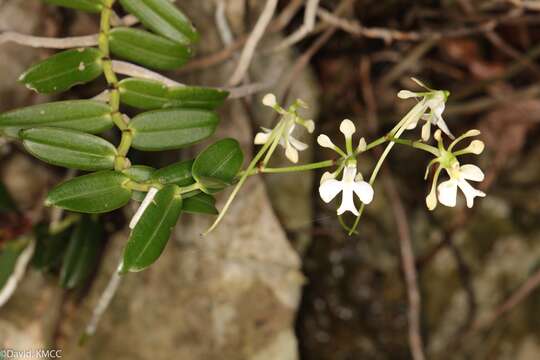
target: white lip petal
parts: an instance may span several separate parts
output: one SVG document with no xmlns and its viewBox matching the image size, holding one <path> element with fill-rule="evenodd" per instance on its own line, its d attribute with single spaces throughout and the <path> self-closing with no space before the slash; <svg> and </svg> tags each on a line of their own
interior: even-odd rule
<svg viewBox="0 0 540 360">
<path fill-rule="evenodd" d="M 456 203 L 457 193 L 457 182 L 454 180 L 449 180 L 439 184 L 437 188 L 438 192 L 438 198 L 440 203 L 446 206 L 451 207 L 455 207 Z"/>
<path fill-rule="evenodd" d="M 270 133 L 258 132 L 260 133 L 257 133 L 254 139 L 254 144 L 259 145 L 265 144 L 268 140 L 270 136 Z"/>
<path fill-rule="evenodd" d="M 319 187 L 319 193 L 322 199 L 325 203 L 328 203 L 337 196 L 338 193 L 342 191 L 343 187 L 342 182 L 334 179 L 329 179 L 324 181 L 323 181 Z"/>
<path fill-rule="evenodd" d="M 290 143 L 296 150 L 301 151 L 306 150 L 308 147 L 308 145 L 292 137 L 289 137 L 289 141 Z"/>
<path fill-rule="evenodd" d="M 414 98 L 420 96 L 416 93 L 408 90 L 400 90 L 397 95 L 399 97 L 397 98 L 403 99 Z"/>
<path fill-rule="evenodd" d="M 460 179 L 457 184 L 464 194 L 466 199 L 466 203 L 468 208 L 472 208 L 474 204 L 474 198 L 478 196 L 479 197 L 485 197 L 485 193 L 483 193 L 483 192 L 473 188 L 466 180 Z"/>
<path fill-rule="evenodd" d="M 473 181 L 480 182 L 484 180 L 484 174 L 481 169 L 477 166 L 472 164 L 468 164 L 460 167 L 460 173 L 464 179 L 465 179 Z"/>
<path fill-rule="evenodd" d="M 369 204 L 373 199 L 374 195 L 374 191 L 371 185 L 368 183 L 364 181 L 359 181 L 354 183 L 354 187 L 353 188 L 354 192 L 365 205 Z"/>
<path fill-rule="evenodd" d="M 285 150 L 285 155 L 291 162 L 296 163 L 298 162 L 298 151 L 289 143 L 287 143 Z"/>
<path fill-rule="evenodd" d="M 343 185 L 342 202 L 340 206 L 337 211 L 337 214 L 340 215 L 347 211 L 349 211 L 358 216 L 360 214 L 359 213 L 355 206 L 353 197 L 354 183 L 346 183 Z"/>
</svg>

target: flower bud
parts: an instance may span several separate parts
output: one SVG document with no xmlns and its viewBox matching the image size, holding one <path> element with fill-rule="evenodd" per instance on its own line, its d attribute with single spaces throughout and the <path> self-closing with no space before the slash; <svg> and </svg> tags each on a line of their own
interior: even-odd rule
<svg viewBox="0 0 540 360">
<path fill-rule="evenodd" d="M 359 142 L 357 149 L 357 151 L 358 153 L 366 151 L 367 147 L 367 145 L 366 141 L 364 137 L 362 137 Z"/>
</svg>

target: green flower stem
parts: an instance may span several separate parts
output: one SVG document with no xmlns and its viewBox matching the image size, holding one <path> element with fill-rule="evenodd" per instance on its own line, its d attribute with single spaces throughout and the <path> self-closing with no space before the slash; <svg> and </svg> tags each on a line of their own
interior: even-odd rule
<svg viewBox="0 0 540 360">
<path fill-rule="evenodd" d="M 336 165 L 338 161 L 334 159 L 330 159 L 332 160 L 327 160 L 319 162 L 302 165 L 285 167 L 275 168 L 265 168 L 265 167 L 253 169 L 253 170 L 248 176 L 254 175 L 260 173 L 285 173 L 294 172 L 305 171 L 323 168 L 330 167 Z"/>
<path fill-rule="evenodd" d="M 271 146 L 267 152 L 262 164 L 263 168 L 268 163 L 272 155 L 276 148 L 279 143 L 284 125 L 281 121 L 272 132 L 272 134 L 268 141 L 269 142 L 271 142 Z"/>
<path fill-rule="evenodd" d="M 438 149 L 430 145 L 424 143 L 420 141 L 417 141 L 401 139 L 391 137 L 390 136 L 389 141 L 419 149 L 423 150 L 432 154 L 436 156 L 440 156 L 440 153 Z"/>
<path fill-rule="evenodd" d="M 111 110 L 111 116 L 114 123 L 122 132 L 122 136 L 118 150 L 119 156 L 125 158 L 131 145 L 131 134 L 123 117 L 119 110 L 120 108 L 120 94 L 118 88 L 118 79 L 113 69 L 110 55 L 109 40 L 109 35 L 111 24 L 112 8 L 116 0 L 102 0 L 103 8 L 101 12 L 100 27 L 100 32 L 98 40 L 98 45 L 102 55 L 102 64 L 105 77 L 110 89 L 109 94 L 109 103 Z M 122 170 L 128 162 L 118 160 L 115 165 L 115 170 Z"/>
<path fill-rule="evenodd" d="M 388 143 L 377 163 L 373 171 L 369 180 L 369 184 L 373 185 L 386 158 L 395 144 L 395 140 L 399 138 L 404 131 L 406 130 L 409 123 L 420 118 L 425 111 L 427 107 L 423 101 L 421 101 L 415 105 L 389 133 L 386 137 L 388 139 L 394 139 Z M 365 206 L 363 202 L 359 210 L 359 214 L 356 218 L 354 223 L 349 232 L 350 236 L 356 231 Z"/>
<path fill-rule="evenodd" d="M 241 187 L 242 187 L 250 173 L 255 168 L 259 161 L 269 148 L 272 142 L 267 141 L 262 147 L 252 160 L 245 171 L 243 173 L 239 180 L 228 199 L 225 205 L 219 214 L 217 218 L 208 230 L 202 234 L 205 235 L 213 231 L 222 219 L 238 193 Z"/>
<path fill-rule="evenodd" d="M 365 150 L 364 151 L 364 152 L 369 150 L 388 141 L 388 135 L 385 135 L 375 140 L 368 144 L 367 145 Z"/>
</svg>

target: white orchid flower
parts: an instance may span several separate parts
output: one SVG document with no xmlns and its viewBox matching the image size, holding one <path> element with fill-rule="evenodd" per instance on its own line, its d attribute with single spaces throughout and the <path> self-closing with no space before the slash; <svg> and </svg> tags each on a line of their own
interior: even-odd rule
<svg viewBox="0 0 540 360">
<path fill-rule="evenodd" d="M 299 107 L 307 107 L 301 100 L 297 100 L 287 112 L 277 104 L 276 95 L 268 94 L 264 96 L 262 101 L 264 105 L 271 107 L 276 111 L 282 115 L 278 124 L 274 129 L 270 129 L 262 127 L 262 132 L 257 133 L 254 139 L 254 144 L 259 145 L 263 145 L 269 142 L 276 141 L 285 149 L 285 155 L 292 163 L 297 163 L 299 157 L 298 152 L 306 150 L 309 146 L 292 136 L 297 124 L 305 127 L 309 133 L 313 132 L 315 127 L 313 120 L 305 120 L 297 115 L 296 110 Z"/>
<path fill-rule="evenodd" d="M 467 180 L 478 182 L 484 181 L 484 175 L 482 171 L 478 166 L 470 164 L 460 166 L 457 162 L 450 169 L 446 169 L 450 179 L 439 184 L 437 188 L 439 202 L 444 205 L 450 207 L 455 207 L 457 196 L 457 189 L 459 188 L 463 193 L 465 195 L 467 207 L 472 209 L 475 197 L 486 197 L 485 193 L 472 187 Z"/>
<path fill-rule="evenodd" d="M 342 191 L 342 201 L 340 206 L 336 212 L 339 216 L 347 211 L 351 212 L 358 217 L 359 212 L 354 203 L 354 194 L 356 194 L 362 203 L 367 205 L 372 201 L 374 194 L 374 190 L 370 184 L 362 180 L 362 176 L 359 172 L 357 175 L 357 168 L 355 163 L 347 165 L 344 169 L 342 181 L 336 180 L 331 173 L 325 173 L 321 179 L 321 183 L 319 189 L 319 193 L 323 201 L 327 203 L 331 201 Z"/>
<path fill-rule="evenodd" d="M 477 130 L 473 129 L 462 135 L 452 142 L 445 151 L 440 130 L 437 130 L 434 136 L 438 142 L 440 155 L 429 164 L 426 173 L 426 178 L 430 168 L 435 162 L 440 164 L 433 177 L 433 181 L 430 192 L 426 198 L 426 205 L 432 211 L 437 205 L 437 199 L 442 204 L 449 207 L 455 207 L 457 200 L 457 189 L 459 188 L 465 196 L 467 207 L 472 208 L 476 197 L 486 197 L 485 193 L 474 188 L 468 181 L 480 182 L 484 180 L 484 175 L 482 171 L 478 166 L 470 164 L 461 165 L 457 159 L 458 156 L 468 154 L 480 154 L 484 149 L 484 143 L 479 140 L 474 140 L 465 148 L 457 151 L 453 151 L 454 146 L 466 138 L 477 136 L 481 133 Z M 446 171 L 450 179 L 442 182 L 437 186 L 438 177 L 443 169 Z"/>
<path fill-rule="evenodd" d="M 425 103 L 426 107 L 429 109 L 429 113 L 424 114 L 407 125 L 407 129 L 415 129 L 420 119 L 427 122 L 423 125 L 421 135 L 423 141 L 428 141 L 431 133 L 431 124 L 436 126 L 451 138 L 454 139 L 454 137 L 443 118 L 442 115 L 445 109 L 445 104 L 449 95 L 449 91 L 435 90 L 428 87 L 418 79 L 412 78 L 418 85 L 429 91 L 425 92 L 414 92 L 406 90 L 402 90 L 398 92 L 398 97 L 402 99 L 416 98 Z"/>
<path fill-rule="evenodd" d="M 279 141 L 279 145 L 285 149 L 285 155 L 292 163 L 297 163 L 299 157 L 298 152 L 306 150 L 308 147 L 308 145 L 291 136 L 296 126 L 295 122 L 287 122 L 287 123 L 283 132 L 284 134 L 280 137 Z M 273 130 L 267 128 L 261 127 L 263 131 L 256 134 L 254 141 L 254 144 L 259 145 L 265 144 L 270 138 Z"/>
</svg>

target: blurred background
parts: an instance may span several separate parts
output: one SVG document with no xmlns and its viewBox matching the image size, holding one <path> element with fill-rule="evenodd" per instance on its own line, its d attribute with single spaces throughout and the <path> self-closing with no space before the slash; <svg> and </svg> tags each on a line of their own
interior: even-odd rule
<svg viewBox="0 0 540 360">
<path fill-rule="evenodd" d="M 59 284 L 60 268 L 71 230 L 43 236 L 39 229 L 71 216 L 43 206 L 43 198 L 54 185 L 77 174 L 45 164 L 27 154 L 18 143 L 0 138 L 0 263 L 6 251 L 21 251 L 20 243 L 31 237 L 38 239 L 36 252 L 10 300 L 0 308 L 0 349 L 61 348 L 66 359 L 248 359 L 252 360 L 461 359 L 540 359 L 540 147 L 536 145 L 540 118 L 540 0 L 456 0 L 436 1 L 360 0 L 280 1 L 242 81 L 249 90 L 241 98 L 229 100 L 220 112 L 222 121 L 216 138 L 231 136 L 238 138 L 247 154 L 253 153 L 252 138 L 260 126 L 271 126 L 277 118 L 259 102 L 263 94 L 273 91 L 284 106 L 301 97 L 311 107 L 302 114 L 316 121 L 315 133 L 302 139 L 313 145 L 299 156 L 301 162 L 322 161 L 334 156 L 313 141 L 320 132 L 340 141 L 339 124 L 345 117 L 353 120 L 360 135 L 372 140 L 385 134 L 414 104 L 414 100 L 400 100 L 395 96 L 400 89 L 420 90 L 409 78 L 414 75 L 432 87 L 451 91 L 444 117 L 455 135 L 473 128 L 481 130 L 486 149 L 482 155 L 463 159 L 481 166 L 487 177 L 478 187 L 488 194 L 469 210 L 461 197 L 456 208 L 425 209 L 425 199 L 430 183 L 423 175 L 430 156 L 406 147 L 395 146 L 375 186 L 376 197 L 363 216 L 357 234 L 348 237 L 335 216 L 336 203 L 325 205 L 318 197 L 319 172 L 258 177 L 250 179 L 220 227 L 207 237 L 200 236 L 213 219 L 183 215 L 164 254 L 154 266 L 143 272 L 125 276 L 95 335 L 82 347 L 77 342 L 116 264 L 128 233 L 127 224 L 137 204 L 92 220 L 99 229 L 93 261 L 89 262 L 87 276 L 69 290 Z M 190 85 L 225 86 L 235 69 L 241 52 L 267 1 L 259 0 L 185 0 L 176 3 L 190 18 L 203 36 L 193 60 L 178 71 L 165 75 Z M 36 0 L 0 0 L 0 29 L 51 38 L 97 33 L 99 16 L 58 8 Z M 0 42 L 0 111 L 61 98 L 37 95 L 16 82 L 19 75 L 32 64 L 55 52 Z M 196 154 L 190 150 L 131 154 L 136 163 L 159 167 Z M 103 79 L 63 94 L 61 99 L 91 98 L 105 87 Z M 359 158 L 359 169 L 368 177 L 377 159 L 376 150 Z M 311 28 L 306 4 L 317 14 Z M 275 157 L 273 166 L 286 166 L 286 159 Z M 106 138 L 117 143 L 118 134 L 111 131 Z"/>
</svg>

